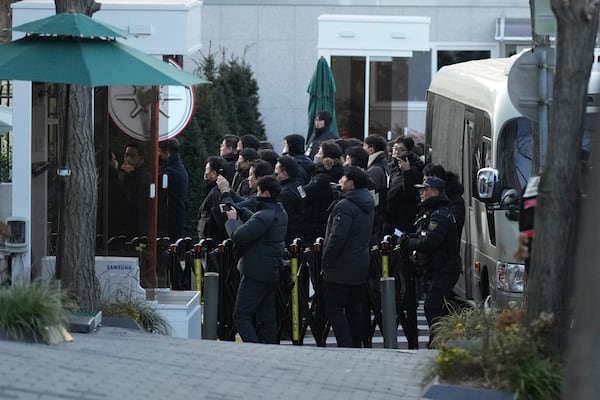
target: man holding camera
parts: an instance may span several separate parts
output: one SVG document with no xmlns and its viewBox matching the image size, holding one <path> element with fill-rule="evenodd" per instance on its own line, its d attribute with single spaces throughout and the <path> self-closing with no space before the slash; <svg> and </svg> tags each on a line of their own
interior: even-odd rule
<svg viewBox="0 0 600 400">
<path fill-rule="evenodd" d="M 281 190 L 280 182 L 274 176 L 264 176 L 257 181 L 257 211 L 253 213 L 245 208 L 238 210 L 232 207 L 226 211 L 227 220 L 225 224 L 225 229 L 238 249 L 240 256 L 238 263 L 241 278 L 233 314 L 234 322 L 241 337 L 244 342 L 276 343 L 276 292 L 279 281 L 279 271 L 282 265 L 285 248 L 284 239 L 287 231 L 288 217 L 284 208 L 277 200 Z M 253 323 L 254 316 L 256 316 L 256 330 Z"/>
</svg>

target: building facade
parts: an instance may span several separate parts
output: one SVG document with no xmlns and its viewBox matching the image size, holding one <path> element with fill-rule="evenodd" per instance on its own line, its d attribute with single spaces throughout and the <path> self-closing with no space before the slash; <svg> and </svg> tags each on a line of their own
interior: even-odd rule
<svg viewBox="0 0 600 400">
<path fill-rule="evenodd" d="M 433 74 L 443 65 L 471 59 L 510 55 L 521 48 L 528 47 L 531 39 L 529 24 L 530 13 L 528 0 L 350 0 L 342 1 L 320 0 L 287 1 L 281 0 L 204 0 L 202 8 L 202 50 L 191 57 L 201 60 L 202 55 L 210 52 L 243 58 L 251 65 L 259 86 L 260 110 L 267 129 L 267 137 L 278 149 L 287 133 L 307 134 L 308 128 L 307 104 L 308 100 L 307 87 L 319 56 L 327 57 L 336 80 L 336 110 L 341 135 L 361 138 L 370 133 L 384 134 L 393 137 L 406 132 L 424 132 L 426 90 Z M 412 45 L 409 40 L 401 45 L 390 42 L 389 38 L 402 39 L 412 31 L 405 21 L 409 16 L 429 20 L 425 49 L 422 37 L 417 37 Z M 359 26 L 366 21 L 372 21 L 365 33 Z M 377 40 L 376 31 L 383 31 L 383 40 Z M 336 19 L 343 28 L 332 27 Z"/>
</svg>

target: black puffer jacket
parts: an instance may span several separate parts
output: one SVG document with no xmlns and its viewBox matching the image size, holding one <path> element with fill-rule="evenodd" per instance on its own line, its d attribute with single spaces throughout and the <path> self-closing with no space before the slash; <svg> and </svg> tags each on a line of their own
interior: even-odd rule
<svg viewBox="0 0 600 400">
<path fill-rule="evenodd" d="M 418 189 L 413 186 L 416 184 L 421 183 L 423 179 L 422 172 L 424 165 L 422 161 L 413 153 L 409 153 L 408 158 L 411 168 L 405 171 L 401 170 L 395 161 L 392 165 L 389 187 L 387 194 L 387 205 L 386 226 L 384 230 L 386 234 L 391 234 L 396 227 L 404 232 L 415 232 L 414 224 L 419 207 Z"/>
<path fill-rule="evenodd" d="M 334 200 L 334 195 L 330 183 L 338 183 L 339 179 L 343 176 L 343 167 L 339 161 L 335 161 L 330 169 L 327 169 L 322 163 L 318 163 L 315 168 L 315 174 L 307 185 L 304 186 L 304 191 L 306 195 L 304 218 L 304 230 L 303 235 L 305 240 L 312 244 L 317 237 L 324 237 L 329 208 Z"/>
<path fill-rule="evenodd" d="M 421 209 L 418 220 L 417 229 L 417 234 L 408 241 L 408 250 L 417 250 L 417 261 L 419 265 L 425 269 L 428 274 L 433 274 L 441 272 L 455 272 L 459 271 L 461 262 L 458 247 L 456 246 L 457 240 L 457 231 L 454 217 L 449 206 L 449 201 L 445 193 L 438 196 L 430 198 L 420 204 Z"/>
<path fill-rule="evenodd" d="M 374 219 L 374 198 L 366 188 L 348 190 L 335 205 L 328 219 L 323 249 L 322 266 L 324 280 L 340 284 L 355 285 L 364 283 L 367 279 L 369 264 L 369 245 Z"/>
<path fill-rule="evenodd" d="M 287 228 L 288 217 L 281 203 L 268 199 L 258 198 L 257 205 L 257 211 L 253 213 L 246 209 L 240 210 L 240 219 L 226 221 L 225 228 L 241 255 L 238 264 L 238 269 L 243 276 L 247 276 L 258 281 L 276 283 L 279 279 L 279 271 L 283 263 L 285 248 L 284 240 Z"/>
</svg>

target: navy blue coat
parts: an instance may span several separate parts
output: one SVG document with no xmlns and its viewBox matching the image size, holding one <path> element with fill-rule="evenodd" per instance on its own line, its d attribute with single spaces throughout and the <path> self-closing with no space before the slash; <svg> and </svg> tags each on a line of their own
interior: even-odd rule
<svg viewBox="0 0 600 400">
<path fill-rule="evenodd" d="M 225 224 L 225 228 L 240 253 L 238 264 L 238 269 L 242 275 L 265 283 L 275 283 L 279 281 L 279 271 L 283 263 L 283 258 L 285 250 L 285 237 L 287 229 L 288 217 L 281 203 L 257 198 L 257 211 L 253 213 L 246 209 L 239 210 L 239 219 L 229 219 Z"/>
<path fill-rule="evenodd" d="M 325 281 L 349 285 L 358 285 L 366 282 L 368 273 L 370 259 L 369 246 L 374 218 L 374 198 L 366 188 L 348 190 L 335 205 L 328 219 L 323 247 L 322 264 L 323 277 Z"/>
</svg>

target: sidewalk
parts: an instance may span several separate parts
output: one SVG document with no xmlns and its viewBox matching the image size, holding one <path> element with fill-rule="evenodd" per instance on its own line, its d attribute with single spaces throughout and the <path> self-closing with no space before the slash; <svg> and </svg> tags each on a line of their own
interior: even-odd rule
<svg viewBox="0 0 600 400">
<path fill-rule="evenodd" d="M 110 399 L 262 399 L 394 399 L 413 400 L 420 399 L 421 383 L 425 366 L 437 352 L 425 350 L 345 349 L 235 343 L 179 339 L 102 326 L 97 333 L 75 334 L 73 342 L 55 346 L 4 341 L 0 341 L 0 399 L 60 399 L 87 400 Z"/>
</svg>

